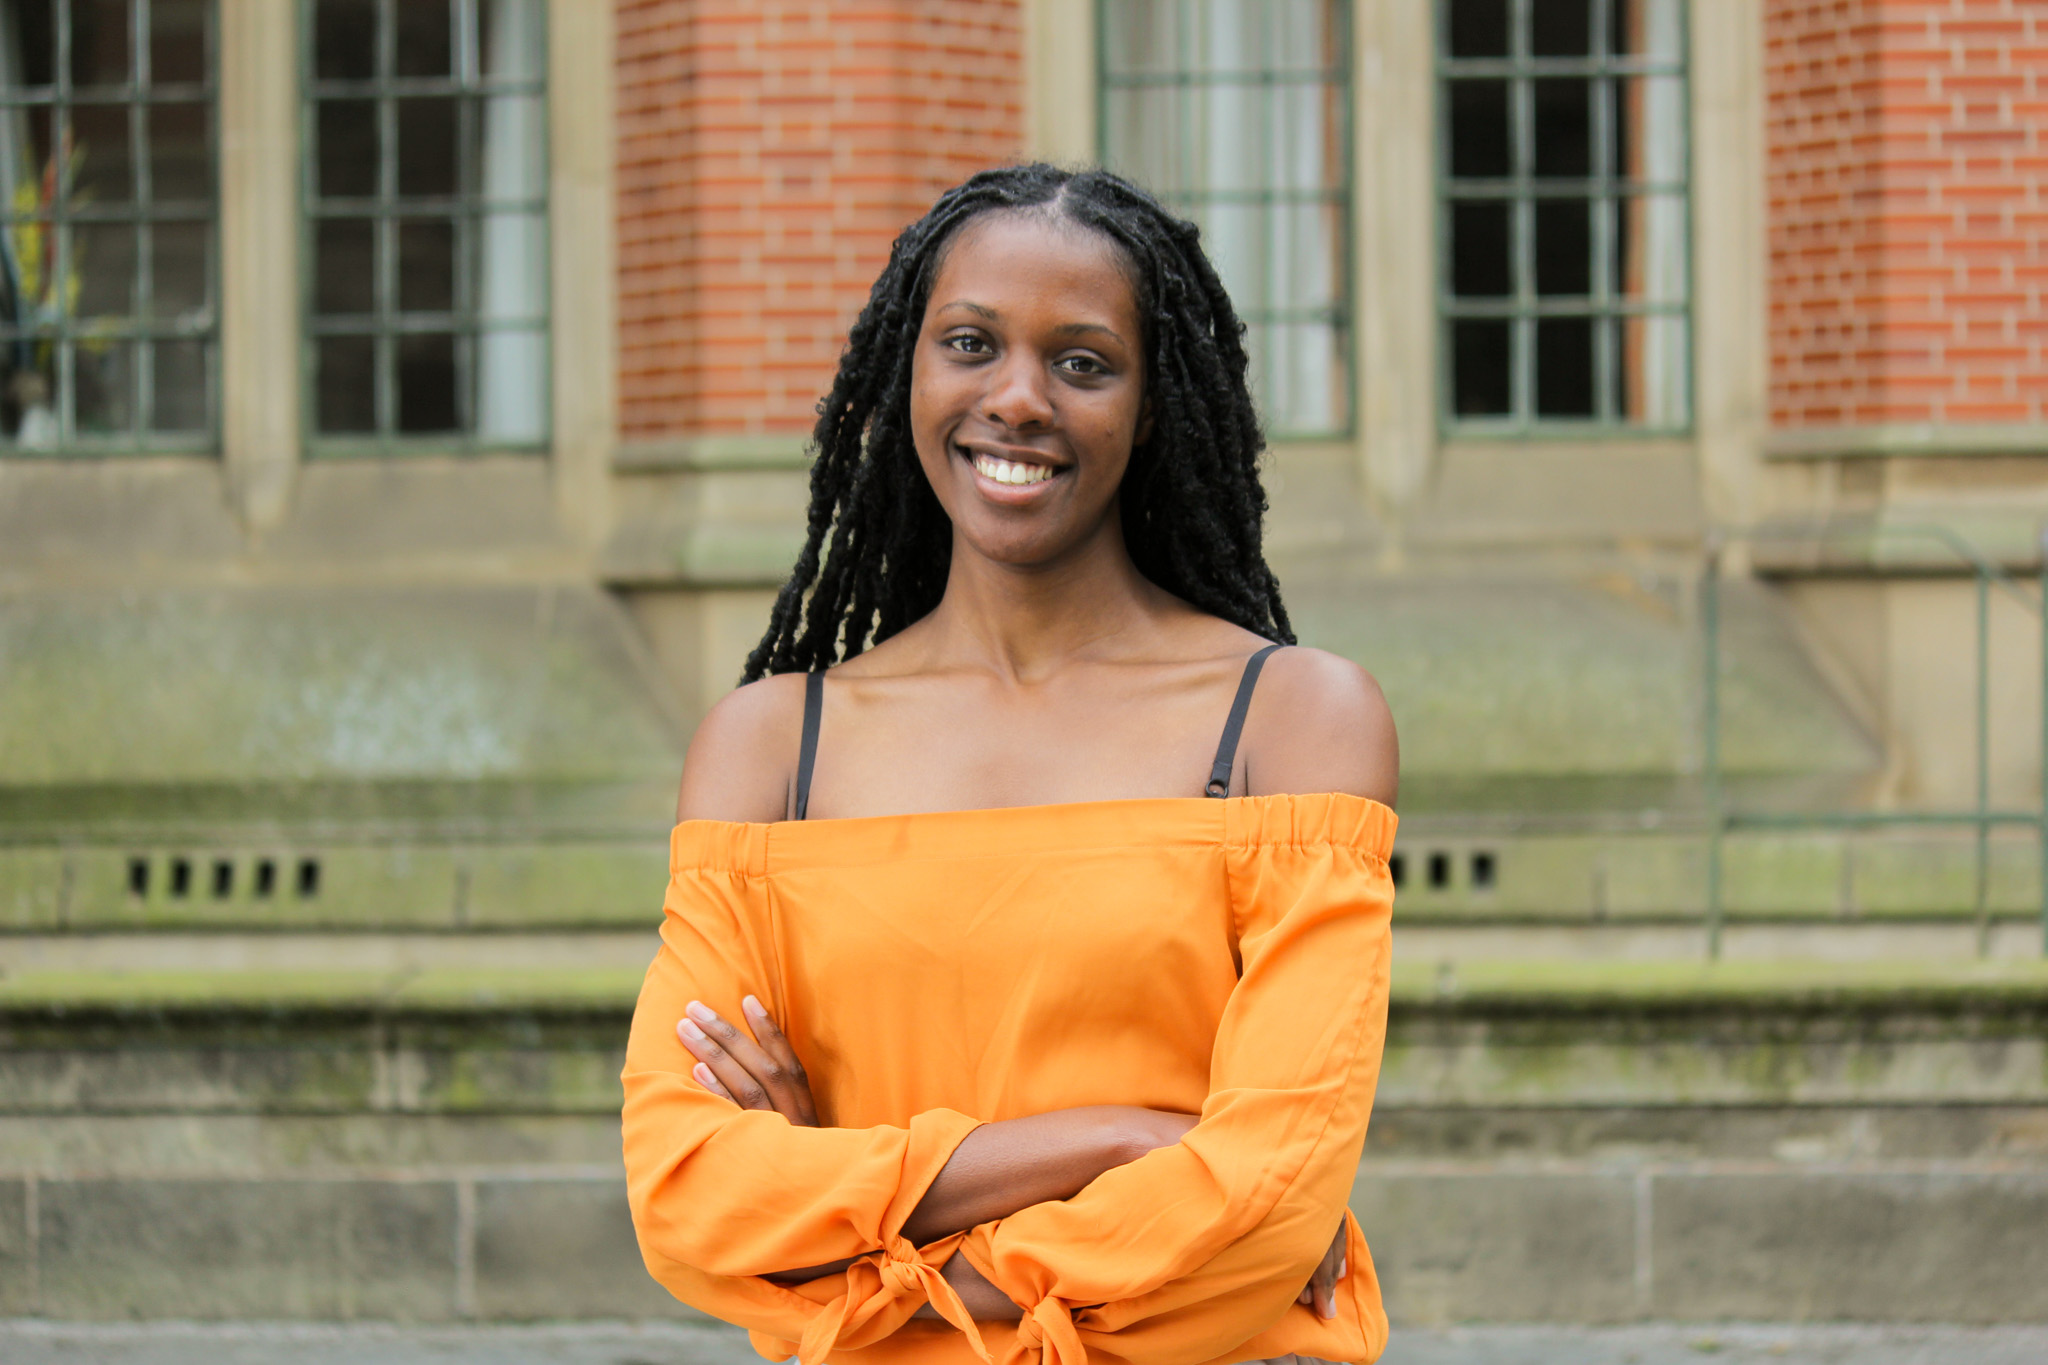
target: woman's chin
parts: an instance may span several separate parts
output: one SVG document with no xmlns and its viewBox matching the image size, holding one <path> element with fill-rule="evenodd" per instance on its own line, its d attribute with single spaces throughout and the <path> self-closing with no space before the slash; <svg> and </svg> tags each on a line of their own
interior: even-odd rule
<svg viewBox="0 0 2048 1365">
<path fill-rule="evenodd" d="M 1070 535 L 1045 534 L 1035 535 L 963 535 L 956 525 L 955 536 L 975 558 L 993 567 L 1020 573 L 1041 572 L 1071 558 L 1081 538 Z"/>
</svg>

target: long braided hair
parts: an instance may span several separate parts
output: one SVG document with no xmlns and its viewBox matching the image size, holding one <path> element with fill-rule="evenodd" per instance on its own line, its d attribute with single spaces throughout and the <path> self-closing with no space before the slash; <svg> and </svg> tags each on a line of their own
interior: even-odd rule
<svg viewBox="0 0 2048 1365">
<path fill-rule="evenodd" d="M 1143 323 L 1151 433 L 1133 452 L 1119 494 L 1123 534 L 1134 564 L 1147 579 L 1198 608 L 1270 639 L 1293 644 L 1294 635 L 1260 542 L 1266 499 L 1255 467 L 1263 443 L 1248 386 L 1242 324 L 1198 241 L 1199 232 L 1138 187 L 1108 171 L 1067 171 L 1041 162 L 984 171 L 945 193 L 926 215 L 902 231 L 851 332 L 830 392 L 817 409 L 806 543 L 775 603 L 767 631 L 746 662 L 743 684 L 771 673 L 821 670 L 891 636 L 931 612 L 942 597 L 950 563 L 951 525 L 919 464 L 910 427 L 909 399 L 913 354 L 932 286 L 947 246 L 969 220 L 988 212 L 1027 210 L 1083 226 L 1109 237 L 1125 256 Z"/>
</svg>

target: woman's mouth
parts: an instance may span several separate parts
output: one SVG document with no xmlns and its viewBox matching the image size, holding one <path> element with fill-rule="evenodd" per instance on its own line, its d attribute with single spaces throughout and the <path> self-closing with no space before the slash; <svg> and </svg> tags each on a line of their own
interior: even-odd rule
<svg viewBox="0 0 2048 1365">
<path fill-rule="evenodd" d="M 1044 482 L 1054 477 L 1057 471 L 1047 466 L 1009 460 L 983 453 L 972 456 L 973 466 L 977 473 L 995 483 L 1014 486 L 1027 486 Z"/>
</svg>

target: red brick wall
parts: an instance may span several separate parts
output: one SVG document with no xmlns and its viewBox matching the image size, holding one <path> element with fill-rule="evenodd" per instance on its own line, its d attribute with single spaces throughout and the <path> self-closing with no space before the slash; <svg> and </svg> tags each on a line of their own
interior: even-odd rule
<svg viewBox="0 0 2048 1365">
<path fill-rule="evenodd" d="M 1766 0 L 1774 420 L 1787 426 L 1891 423 L 2037 423 L 2048 419 L 2048 194 L 2048 7 L 2039 0 Z"/>
<path fill-rule="evenodd" d="M 1016 158 L 1022 145 L 1022 16 L 1015 0 L 618 0 L 621 435 L 623 439 L 808 431 L 849 327 L 899 228 L 921 214 L 938 192 L 977 169 Z"/>
</svg>

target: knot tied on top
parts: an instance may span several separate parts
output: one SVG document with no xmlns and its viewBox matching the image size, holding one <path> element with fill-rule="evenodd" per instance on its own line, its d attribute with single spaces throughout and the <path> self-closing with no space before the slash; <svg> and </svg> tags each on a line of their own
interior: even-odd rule
<svg viewBox="0 0 2048 1365">
<path fill-rule="evenodd" d="M 1019 1322 L 1014 1344 L 1005 1365 L 1086 1365 L 1088 1357 L 1068 1308 L 1061 1300 L 1049 1296 L 1040 1300 Z"/>
<path fill-rule="evenodd" d="M 845 1292 L 818 1312 L 808 1325 L 796 1352 L 800 1365 L 821 1365 L 832 1349 L 860 1345 L 862 1335 L 884 1335 L 895 1330 L 925 1303 L 964 1335 L 981 1360 L 993 1365 L 977 1326 L 956 1291 L 945 1279 L 942 1270 L 964 1236 L 956 1235 L 921 1249 L 899 1236 L 891 1238 L 882 1251 L 863 1256 L 847 1267 Z M 872 1334 L 862 1333 L 871 1323 L 882 1330 Z"/>
</svg>

